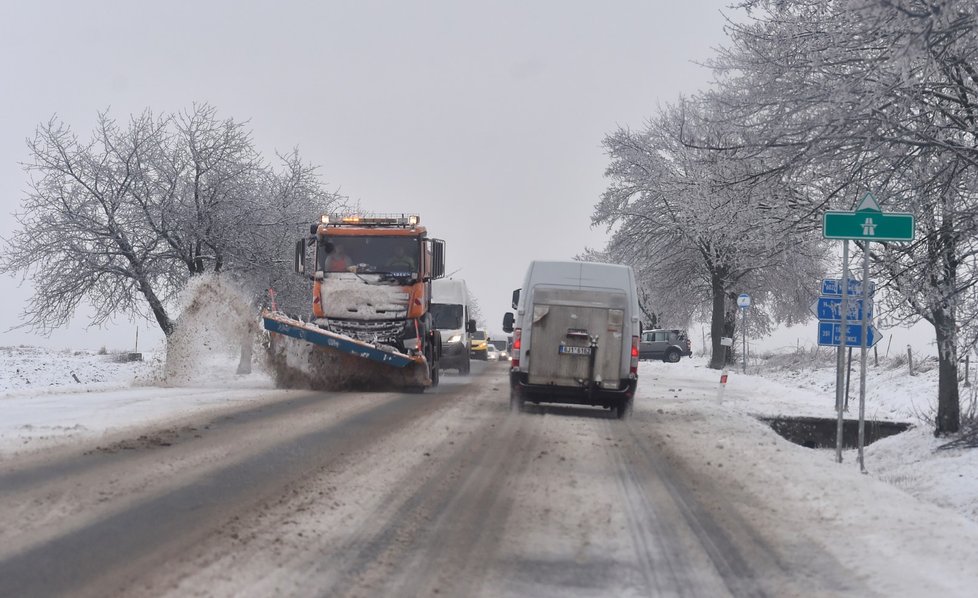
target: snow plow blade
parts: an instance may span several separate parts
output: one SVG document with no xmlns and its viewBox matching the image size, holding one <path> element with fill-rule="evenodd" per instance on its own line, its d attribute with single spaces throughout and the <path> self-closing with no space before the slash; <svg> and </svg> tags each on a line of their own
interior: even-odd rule
<svg viewBox="0 0 978 598">
<path fill-rule="evenodd" d="M 379 390 L 396 389 L 419 390 L 431 385 L 428 363 L 424 356 L 407 355 L 386 347 L 382 348 L 347 336 L 334 333 L 276 312 L 265 311 L 262 315 L 265 330 L 271 332 L 270 358 L 275 372 L 277 386 L 288 388 L 310 388 L 320 390 Z"/>
<path fill-rule="evenodd" d="M 280 314 L 265 312 L 263 316 L 265 330 L 282 334 L 317 345 L 396 367 L 405 367 L 411 364 L 425 361 L 423 357 L 414 357 L 391 350 L 380 349 L 370 344 L 349 337 L 324 330 L 314 325 L 305 323 Z"/>
</svg>

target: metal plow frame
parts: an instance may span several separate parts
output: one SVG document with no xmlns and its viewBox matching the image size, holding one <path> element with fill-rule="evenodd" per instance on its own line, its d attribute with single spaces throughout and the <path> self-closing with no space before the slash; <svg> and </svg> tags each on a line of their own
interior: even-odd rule
<svg viewBox="0 0 978 598">
<path fill-rule="evenodd" d="M 332 359 L 315 359 L 313 369 L 323 375 L 322 379 L 316 378 L 298 386 L 325 389 L 338 388 L 334 383 L 327 382 L 329 371 L 357 369 L 353 364 L 362 359 L 374 364 L 361 377 L 358 385 L 343 384 L 343 389 L 353 389 L 362 386 L 374 389 L 391 388 L 421 389 L 432 384 L 427 361 L 423 355 L 411 356 L 389 349 L 382 349 L 370 344 L 349 337 L 324 330 L 315 325 L 291 318 L 283 314 L 266 310 L 262 314 L 264 328 L 270 332 L 311 344 L 336 357 Z M 292 387 L 292 383 L 285 383 L 285 387 Z"/>
<path fill-rule="evenodd" d="M 370 360 L 401 368 L 426 361 L 423 356 L 412 357 L 396 351 L 379 349 L 373 345 L 352 338 L 327 331 L 314 325 L 290 318 L 282 314 L 267 311 L 262 314 L 265 330 L 285 335 L 314 344 Z"/>
</svg>

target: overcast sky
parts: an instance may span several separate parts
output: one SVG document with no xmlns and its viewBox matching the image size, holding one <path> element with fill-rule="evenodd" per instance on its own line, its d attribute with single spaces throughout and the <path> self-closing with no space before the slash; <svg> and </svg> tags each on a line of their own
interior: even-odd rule
<svg viewBox="0 0 978 598">
<path fill-rule="evenodd" d="M 183 110 L 196 101 L 214 104 L 222 116 L 249 121 L 257 146 L 265 155 L 297 147 L 306 160 L 319 165 L 328 185 L 373 211 L 419 213 L 433 236 L 446 239 L 448 268 L 464 278 L 479 301 L 491 332 L 497 329 L 530 259 L 569 259 L 589 246 L 602 248 L 606 234 L 589 226 L 593 206 L 606 185 L 602 138 L 619 126 L 641 127 L 659 104 L 706 87 L 712 73 L 699 66 L 723 40 L 725 0 L 418 2 L 399 1 L 209 2 L 171 0 L 153 4 L 124 1 L 5 2 L 0 5 L 0 133 L 0 235 L 9 236 L 27 182 L 21 164 L 28 159 L 25 141 L 39 123 L 57 115 L 87 139 L 101 109 L 121 119 L 150 107 L 157 113 Z M 0 315 L 0 345 L 31 343 L 63 348 L 131 348 L 136 326 L 123 317 L 114 328 L 86 330 L 84 317 L 47 340 L 15 329 L 30 290 L 5 277 L 1 282 L 6 308 Z M 140 322 L 141 348 L 162 337 L 152 322 Z"/>
</svg>

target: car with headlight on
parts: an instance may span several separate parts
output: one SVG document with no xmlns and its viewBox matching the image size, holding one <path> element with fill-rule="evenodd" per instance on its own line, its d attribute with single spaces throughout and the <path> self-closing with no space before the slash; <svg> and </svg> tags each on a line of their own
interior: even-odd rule
<svg viewBox="0 0 978 598">
<path fill-rule="evenodd" d="M 493 345 L 489 344 L 487 347 L 487 361 L 499 361 L 499 351 Z"/>
<path fill-rule="evenodd" d="M 470 358 L 479 360 L 486 361 L 488 360 L 488 349 L 489 339 L 486 330 L 475 330 L 470 336 Z"/>
</svg>

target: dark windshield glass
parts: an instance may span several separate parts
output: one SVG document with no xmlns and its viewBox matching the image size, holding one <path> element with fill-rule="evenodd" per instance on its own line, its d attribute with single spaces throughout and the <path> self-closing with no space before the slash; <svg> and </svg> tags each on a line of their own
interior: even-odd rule
<svg viewBox="0 0 978 598">
<path fill-rule="evenodd" d="M 484 340 L 486 339 L 486 335 L 485 331 L 477 330 L 476 332 L 472 333 L 471 338 L 477 340 Z"/>
<path fill-rule="evenodd" d="M 461 305 L 441 304 L 436 304 L 432 303 L 430 311 L 434 320 L 434 325 L 436 329 L 443 329 L 456 330 L 462 328 L 462 312 L 463 308 Z"/>
<path fill-rule="evenodd" d="M 355 265 L 358 272 L 380 272 L 398 274 L 417 274 L 420 254 L 420 244 L 417 238 L 412 237 L 354 236 L 332 236 L 325 239 L 334 245 L 333 253 L 327 254 L 322 248 L 324 244 L 320 244 L 320 251 L 318 256 L 317 269 L 329 272 L 349 271 Z"/>
</svg>

